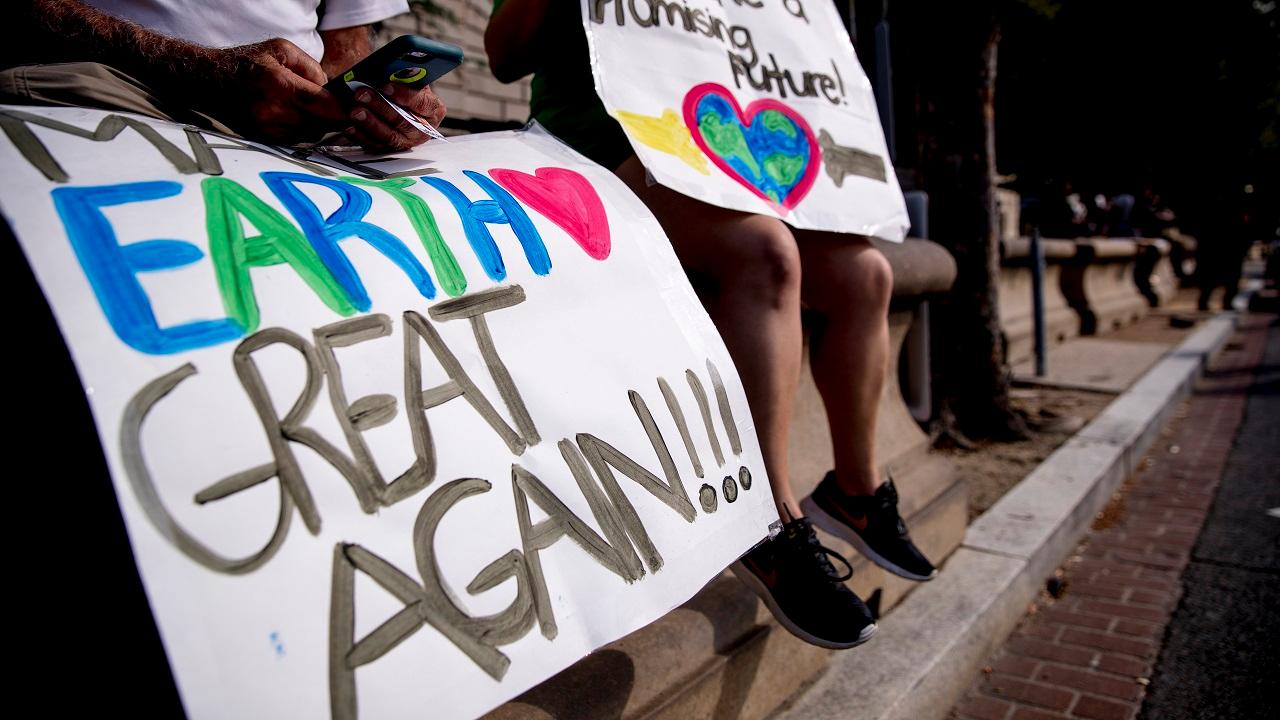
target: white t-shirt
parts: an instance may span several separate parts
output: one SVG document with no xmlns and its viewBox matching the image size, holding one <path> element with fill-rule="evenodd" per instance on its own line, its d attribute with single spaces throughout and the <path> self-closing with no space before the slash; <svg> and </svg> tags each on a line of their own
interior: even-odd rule
<svg viewBox="0 0 1280 720">
<path fill-rule="evenodd" d="M 323 18 L 317 18 L 318 0 L 85 0 L 87 4 L 114 16 L 132 21 L 159 33 L 205 46 L 219 48 L 243 45 L 278 37 L 293 42 L 317 60 L 323 57 L 323 45 L 318 31 L 364 25 L 409 11 L 405 0 L 326 0 Z"/>
</svg>

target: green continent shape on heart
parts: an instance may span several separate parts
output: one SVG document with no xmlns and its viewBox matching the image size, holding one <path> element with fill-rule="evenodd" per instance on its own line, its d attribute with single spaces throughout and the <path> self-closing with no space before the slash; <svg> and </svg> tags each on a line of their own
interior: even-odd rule
<svg viewBox="0 0 1280 720">
<path fill-rule="evenodd" d="M 764 159 L 764 169 L 767 176 L 781 187 L 791 187 L 797 183 L 805 165 L 805 160 L 802 156 L 773 153 Z"/>
<path fill-rule="evenodd" d="M 727 161 L 738 157 L 756 176 L 760 176 L 760 169 L 748 147 L 741 126 L 733 123 L 725 123 L 714 113 L 704 113 L 699 122 L 699 130 L 710 149 Z"/>
<path fill-rule="evenodd" d="M 797 130 L 794 122 L 779 111 L 773 110 L 766 110 L 760 114 L 761 119 L 766 129 L 772 132 L 777 132 L 785 135 L 790 138 L 797 138 Z"/>
</svg>

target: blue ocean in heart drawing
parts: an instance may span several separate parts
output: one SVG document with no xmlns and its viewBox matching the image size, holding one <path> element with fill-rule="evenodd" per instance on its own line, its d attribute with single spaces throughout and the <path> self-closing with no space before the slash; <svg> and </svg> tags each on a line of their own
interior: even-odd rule
<svg viewBox="0 0 1280 720">
<path fill-rule="evenodd" d="M 725 88 L 708 84 L 694 89 L 686 98 L 686 121 L 698 145 L 725 172 L 782 211 L 790 209 L 803 197 L 811 185 L 819 162 L 818 149 L 809 129 L 795 111 L 775 100 L 756 101 L 743 113 Z"/>
</svg>

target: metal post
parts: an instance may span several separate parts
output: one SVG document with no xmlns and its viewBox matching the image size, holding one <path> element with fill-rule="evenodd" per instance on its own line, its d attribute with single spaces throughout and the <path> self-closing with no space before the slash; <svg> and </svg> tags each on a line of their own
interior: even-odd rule
<svg viewBox="0 0 1280 720">
<path fill-rule="evenodd" d="M 922 423 L 928 422 L 933 416 L 931 379 L 931 361 L 929 303 L 925 301 L 920 303 L 915 309 L 912 321 L 901 350 L 902 360 L 900 383 L 904 399 L 913 418 Z M 928 195 L 922 191 L 907 191 L 904 196 L 911 225 L 909 237 L 928 239 Z"/>
<path fill-rule="evenodd" d="M 885 136 L 890 162 L 896 162 L 896 130 L 895 126 L 892 69 L 890 38 L 890 27 L 886 16 L 888 3 L 886 0 L 881 20 L 875 28 L 876 74 L 875 92 L 879 113 Z"/>
<path fill-rule="evenodd" d="M 1047 357 L 1043 283 L 1045 262 L 1038 225 L 1033 227 L 1030 239 L 1030 253 L 1032 277 L 1032 293 L 1035 367 L 1036 377 L 1046 376 Z"/>
</svg>

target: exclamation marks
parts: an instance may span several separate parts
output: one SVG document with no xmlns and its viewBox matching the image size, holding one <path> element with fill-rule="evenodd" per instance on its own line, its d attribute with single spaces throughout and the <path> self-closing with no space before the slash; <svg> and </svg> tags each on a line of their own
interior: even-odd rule
<svg viewBox="0 0 1280 720">
<path fill-rule="evenodd" d="M 690 435 L 687 423 L 677 398 L 669 383 L 660 376 L 657 381 L 668 408 L 678 429 L 690 460 L 698 478 L 704 478 L 704 472 L 696 448 Z"/>
<path fill-rule="evenodd" d="M 713 513 L 718 509 L 720 496 L 728 503 L 734 503 L 739 495 L 739 490 L 749 490 L 751 486 L 751 473 L 746 467 L 741 466 L 736 477 L 727 473 L 723 478 L 719 491 L 709 483 L 703 483 L 698 492 L 699 503 L 705 513 Z M 697 477 L 704 478 L 705 473 L 686 418 L 676 393 L 666 379 L 659 377 L 657 381 L 668 409 L 677 428 Z M 686 380 L 697 404 L 717 467 L 724 468 L 725 459 L 720 440 L 715 428 L 709 397 L 699 376 L 693 370 L 686 370 Z M 721 422 L 724 427 L 730 449 L 735 457 L 741 456 L 742 446 L 740 437 L 722 378 L 716 366 L 708 359 L 706 363 Z"/>
<path fill-rule="evenodd" d="M 724 458 L 720 446 L 718 437 L 715 431 L 706 394 L 700 380 L 692 370 L 686 370 L 686 377 L 690 388 L 693 392 L 706 428 L 708 438 L 718 466 L 724 466 Z"/>
<path fill-rule="evenodd" d="M 742 451 L 741 441 L 732 412 L 724 385 L 716 366 L 708 359 L 706 363 L 707 369 L 711 378 L 720 413 L 729 441 L 731 449 L 735 456 L 740 456 Z"/>
</svg>

